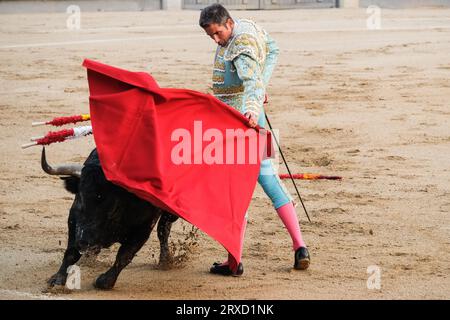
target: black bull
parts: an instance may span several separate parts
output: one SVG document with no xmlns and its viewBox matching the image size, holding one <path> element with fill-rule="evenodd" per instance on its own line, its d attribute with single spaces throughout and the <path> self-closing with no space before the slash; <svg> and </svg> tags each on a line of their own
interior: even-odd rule
<svg viewBox="0 0 450 320">
<path fill-rule="evenodd" d="M 157 229 L 158 237 L 160 244 L 160 264 L 164 264 L 170 261 L 168 242 L 171 226 L 177 217 L 154 206 L 122 188 L 106 180 L 95 148 L 82 165 L 65 165 L 52 167 L 46 162 L 45 149 L 43 149 L 41 161 L 42 167 L 45 172 L 52 175 L 59 175 L 65 182 L 65 189 L 76 195 L 68 217 L 68 242 L 60 269 L 47 281 L 50 287 L 57 285 L 65 285 L 67 278 L 67 270 L 69 266 L 75 264 L 87 250 L 98 253 L 103 248 L 109 247 L 116 242 L 121 244 L 114 263 L 111 268 L 96 279 L 94 286 L 100 289 L 112 289 L 120 273 L 132 260 L 134 256 L 141 248 L 148 239 L 152 230 L 159 218 Z"/>
</svg>

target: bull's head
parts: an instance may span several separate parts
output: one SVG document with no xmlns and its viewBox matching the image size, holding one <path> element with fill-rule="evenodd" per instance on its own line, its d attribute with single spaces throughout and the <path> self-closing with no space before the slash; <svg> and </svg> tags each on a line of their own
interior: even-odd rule
<svg viewBox="0 0 450 320">
<path fill-rule="evenodd" d="M 96 150 L 93 151 L 83 165 L 67 165 L 51 166 L 46 162 L 45 147 L 42 152 L 41 163 L 43 169 L 47 174 L 61 176 L 65 183 L 65 189 L 74 194 L 75 194 L 75 199 L 70 210 L 69 223 L 75 223 L 75 243 L 77 248 L 82 251 L 89 249 L 95 250 L 104 247 L 108 247 L 115 242 L 120 235 L 121 206 L 126 200 L 126 192 L 106 179 L 100 164 Z"/>
</svg>

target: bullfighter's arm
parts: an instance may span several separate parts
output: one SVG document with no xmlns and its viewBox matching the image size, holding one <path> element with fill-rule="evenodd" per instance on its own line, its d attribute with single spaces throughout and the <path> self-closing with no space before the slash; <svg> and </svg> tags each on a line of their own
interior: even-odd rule
<svg viewBox="0 0 450 320">
<path fill-rule="evenodd" d="M 265 62 L 265 64 L 263 72 L 263 76 L 264 86 L 267 87 L 277 61 L 277 60 L 279 53 L 279 49 L 276 43 L 270 36 L 271 35 L 266 34 L 266 38 L 267 54 Z"/>
<path fill-rule="evenodd" d="M 239 77 L 243 82 L 244 87 L 243 102 L 244 106 L 243 113 L 251 113 L 257 123 L 257 121 L 264 101 L 265 89 L 261 69 L 255 59 L 248 55 L 244 54 L 240 54 L 233 62 Z"/>
</svg>

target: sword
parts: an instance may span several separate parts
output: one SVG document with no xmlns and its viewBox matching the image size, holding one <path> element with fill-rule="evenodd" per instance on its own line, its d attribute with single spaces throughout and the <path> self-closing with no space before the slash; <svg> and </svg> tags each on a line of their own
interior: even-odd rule
<svg viewBox="0 0 450 320">
<path fill-rule="evenodd" d="M 301 203 L 305 213 L 310 223 L 311 221 L 311 220 L 308 214 L 308 213 L 298 189 L 292 174 L 285 158 L 279 143 L 274 132 L 266 112 L 265 113 L 265 117 L 270 129 L 272 133 L 272 135 L 276 143 L 281 156 L 289 174 L 291 180 L 294 186 Z"/>
</svg>

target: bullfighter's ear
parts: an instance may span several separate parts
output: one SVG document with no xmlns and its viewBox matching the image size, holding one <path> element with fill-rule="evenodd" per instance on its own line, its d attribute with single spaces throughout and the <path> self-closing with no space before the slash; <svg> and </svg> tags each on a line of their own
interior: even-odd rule
<svg viewBox="0 0 450 320">
<path fill-rule="evenodd" d="M 75 176 L 66 176 L 64 177 L 59 177 L 64 181 L 65 189 L 68 191 L 74 194 L 77 194 L 79 190 L 79 186 L 80 178 Z"/>
</svg>

